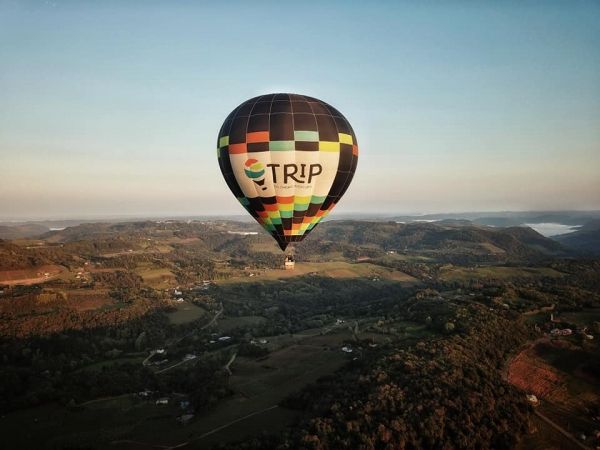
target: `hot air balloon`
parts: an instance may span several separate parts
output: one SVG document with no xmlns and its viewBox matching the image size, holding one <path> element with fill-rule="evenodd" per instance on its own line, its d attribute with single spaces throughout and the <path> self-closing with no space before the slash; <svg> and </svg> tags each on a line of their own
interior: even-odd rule
<svg viewBox="0 0 600 450">
<path fill-rule="evenodd" d="M 353 177 L 357 165 L 358 155 L 357 139 L 348 121 L 338 110 L 324 102 L 308 96 L 278 93 L 259 96 L 246 101 L 233 110 L 225 120 L 218 135 L 217 153 L 220 168 L 227 184 L 240 203 L 273 237 L 284 252 L 290 243 L 302 241 L 324 217 L 328 215 L 346 191 Z"/>
</svg>

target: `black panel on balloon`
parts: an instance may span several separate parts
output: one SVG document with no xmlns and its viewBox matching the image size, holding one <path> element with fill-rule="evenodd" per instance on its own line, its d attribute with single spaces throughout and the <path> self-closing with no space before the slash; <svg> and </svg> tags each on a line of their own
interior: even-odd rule
<svg viewBox="0 0 600 450">
<path fill-rule="evenodd" d="M 295 113 L 293 117 L 295 130 L 304 131 L 318 131 L 317 122 L 315 116 L 311 114 Z"/>
<path fill-rule="evenodd" d="M 255 102 L 246 102 L 240 107 L 236 113 L 236 117 L 245 116 L 249 115 L 251 111 L 253 108 Z"/>
<path fill-rule="evenodd" d="M 247 132 L 267 131 L 269 128 L 269 114 L 252 114 L 249 118 Z"/>
<path fill-rule="evenodd" d="M 229 144 L 242 143 L 246 143 L 246 133 L 248 121 L 248 117 L 237 117 L 233 122 L 232 128 L 231 128 L 229 136 Z"/>
<path fill-rule="evenodd" d="M 348 134 L 352 134 L 352 130 L 348 123 L 345 119 L 337 117 L 334 118 L 338 132 Z"/>
<path fill-rule="evenodd" d="M 330 141 L 337 142 L 339 138 L 337 128 L 333 118 L 331 116 L 320 115 L 316 116 L 318 126 L 319 136 L 319 141 Z"/>
<path fill-rule="evenodd" d="M 294 113 L 302 113 L 313 114 L 312 108 L 311 108 L 309 103 L 304 101 L 296 101 L 292 102 L 292 109 Z"/>
<path fill-rule="evenodd" d="M 223 174 L 228 174 L 233 173 L 233 168 L 232 170 L 231 162 L 229 156 L 226 151 L 225 151 L 219 159 L 218 157 L 219 163 L 219 165 Z"/>
<path fill-rule="evenodd" d="M 346 172 L 350 171 L 352 167 L 353 155 L 352 145 L 342 143 L 340 146 L 340 156 L 339 160 L 338 171 L 342 172 Z"/>
<path fill-rule="evenodd" d="M 251 207 L 256 211 L 264 211 L 264 207 L 262 202 L 260 198 L 248 198 Z"/>
<path fill-rule="evenodd" d="M 295 141 L 295 147 L 297 151 L 318 151 L 319 149 L 319 143 L 317 142 Z"/>
<path fill-rule="evenodd" d="M 292 112 L 292 107 L 290 102 L 288 101 L 274 101 L 272 104 L 270 113 L 279 113 L 284 112 L 288 113 Z"/>
<path fill-rule="evenodd" d="M 327 107 L 326 108 L 325 104 L 321 103 L 313 102 L 315 103 L 309 103 L 312 108 L 314 114 L 323 114 L 329 116 L 331 116 L 331 114 Z"/>
<path fill-rule="evenodd" d="M 293 119 L 291 114 L 279 113 L 281 114 L 270 114 L 270 141 L 294 141 L 294 132 Z"/>
<path fill-rule="evenodd" d="M 257 102 L 254 106 L 254 107 L 251 114 L 253 115 L 256 114 L 268 114 L 270 111 L 271 106 L 271 102 Z"/>
<path fill-rule="evenodd" d="M 267 142 L 261 142 L 257 143 L 251 143 L 247 144 L 247 151 L 248 153 L 259 152 L 264 152 L 269 151 L 269 143 Z"/>
</svg>

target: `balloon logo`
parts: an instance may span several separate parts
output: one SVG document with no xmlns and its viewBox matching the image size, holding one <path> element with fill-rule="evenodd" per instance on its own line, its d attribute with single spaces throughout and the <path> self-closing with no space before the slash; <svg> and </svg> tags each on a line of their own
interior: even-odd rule
<svg viewBox="0 0 600 450">
<path fill-rule="evenodd" d="M 217 149 L 219 165 L 226 182 L 233 194 L 244 207 L 273 237 L 283 251 L 291 243 L 302 241 L 337 204 L 349 186 L 357 166 L 358 156 L 358 143 L 352 127 L 339 111 L 326 103 L 311 97 L 293 94 L 270 94 L 253 98 L 241 104 L 225 119 L 218 136 Z"/>
<path fill-rule="evenodd" d="M 255 184 L 259 186 L 261 190 L 266 190 L 265 182 L 264 178 L 265 172 L 263 164 L 255 159 L 250 158 L 246 161 L 244 170 L 246 174 L 246 176 L 253 180 Z"/>
</svg>

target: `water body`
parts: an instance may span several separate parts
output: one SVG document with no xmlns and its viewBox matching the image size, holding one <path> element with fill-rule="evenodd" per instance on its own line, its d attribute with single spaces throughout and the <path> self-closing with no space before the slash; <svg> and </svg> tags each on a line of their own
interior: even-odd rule
<svg viewBox="0 0 600 450">
<path fill-rule="evenodd" d="M 576 231 L 582 226 L 580 225 L 569 225 L 558 223 L 525 223 L 524 226 L 528 226 L 536 231 L 546 237 L 560 235 L 570 233 Z"/>
</svg>

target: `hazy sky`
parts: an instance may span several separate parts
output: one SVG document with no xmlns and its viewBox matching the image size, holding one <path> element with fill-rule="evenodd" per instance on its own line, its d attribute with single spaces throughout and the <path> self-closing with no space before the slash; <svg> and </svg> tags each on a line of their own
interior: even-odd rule
<svg viewBox="0 0 600 450">
<path fill-rule="evenodd" d="M 294 92 L 317 97 L 340 109 L 355 128 L 361 151 L 356 177 L 337 210 L 341 212 L 417 212 L 522 209 L 600 209 L 600 2 L 459 2 L 296 2 L 54 1 L 25 2 L 0 0 L 0 218 L 105 215 L 243 213 L 221 177 L 216 158 L 216 137 L 224 117 L 244 99 L 270 92 Z"/>
</svg>

